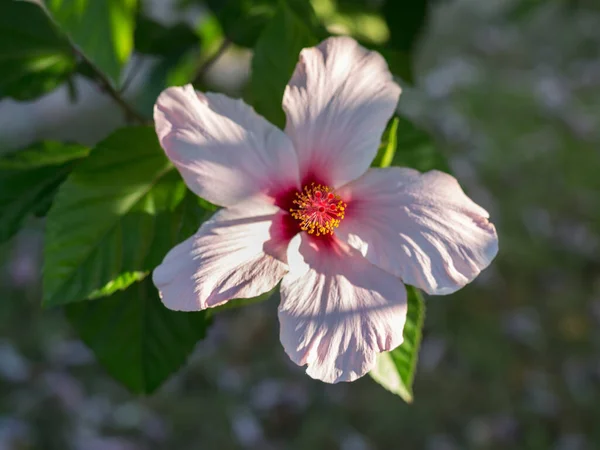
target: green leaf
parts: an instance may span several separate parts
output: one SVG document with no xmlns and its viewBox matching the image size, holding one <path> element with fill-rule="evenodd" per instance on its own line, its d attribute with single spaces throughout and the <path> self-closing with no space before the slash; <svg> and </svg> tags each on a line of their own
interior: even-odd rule
<svg viewBox="0 0 600 450">
<path fill-rule="evenodd" d="M 186 196 L 176 210 L 174 215 L 177 225 L 177 231 L 175 240 L 177 244 L 197 232 L 203 222 L 211 218 L 214 213 L 218 210 L 218 207 L 198 197 L 190 191 L 187 191 Z"/>
<path fill-rule="evenodd" d="M 211 318 L 207 312 L 183 312 L 171 311 L 163 306 L 151 281 L 147 279 L 113 295 L 102 299 L 71 304 L 65 308 L 67 318 L 85 343 L 93 350 L 101 364 L 106 368 L 107 372 L 135 393 L 148 394 L 154 391 L 173 373 L 183 365 L 197 342 L 205 336 Z"/>
<path fill-rule="evenodd" d="M 409 404 L 413 401 L 413 394 L 412 387 L 417 363 L 425 312 L 425 306 L 421 293 L 414 287 L 406 286 L 408 307 L 406 323 L 403 332 L 404 341 L 400 346 L 389 352 L 385 352 L 378 355 L 376 365 L 370 373 L 373 379 L 389 391 L 398 395 Z M 420 172 L 442 167 L 436 158 L 441 158 L 437 152 L 428 134 L 418 129 L 403 117 L 395 116 L 390 121 L 383 136 L 381 145 L 372 165 L 376 167 L 388 167 L 393 164 L 417 168 Z"/>
<path fill-rule="evenodd" d="M 397 117 L 393 117 L 389 123 L 382 137 L 382 141 L 377 154 L 371 165 L 374 167 L 388 167 L 392 164 L 397 148 L 397 131 L 399 123 L 399 119 Z"/>
<path fill-rule="evenodd" d="M 391 392 L 398 395 L 409 404 L 413 401 L 413 392 L 412 387 L 416 369 L 425 313 L 425 305 L 421 294 L 414 287 L 406 286 L 408 298 L 408 309 L 406 322 L 403 332 L 404 341 L 400 346 L 389 352 L 385 352 L 378 355 L 375 368 L 371 370 L 370 374 L 375 381 Z"/>
<path fill-rule="evenodd" d="M 150 69 L 143 89 L 141 89 L 138 96 L 136 97 L 134 106 L 146 117 L 151 118 L 153 114 L 154 105 L 158 97 L 163 90 L 167 88 L 167 80 L 170 73 L 177 64 L 177 61 L 173 61 L 169 59 L 162 60 Z"/>
<path fill-rule="evenodd" d="M 72 40 L 95 65 L 117 84 L 119 80 L 122 66 L 128 61 L 134 46 L 134 36 L 135 18 L 137 7 L 137 0 L 49 0 L 47 4 L 54 18 L 69 35 Z"/>
<path fill-rule="evenodd" d="M 142 280 L 150 273 L 147 271 L 129 271 L 122 273 L 110 281 L 101 288 L 94 291 L 87 297 L 88 300 L 92 300 L 110 295 L 118 291 L 121 291 L 127 288 L 133 284 Z"/>
<path fill-rule="evenodd" d="M 390 31 L 390 38 L 388 43 L 389 51 L 383 52 L 390 67 L 391 72 L 400 77 L 406 82 L 410 84 L 414 83 L 413 68 L 413 51 L 426 25 L 429 18 L 429 11 L 430 7 L 429 0 L 412 0 L 408 1 L 390 0 L 385 0 L 382 11 Z"/>
<path fill-rule="evenodd" d="M 250 48 L 254 46 L 260 34 L 271 18 L 275 15 L 279 0 L 207 0 L 208 5 L 214 13 L 224 30 L 225 34 L 231 41 L 237 45 Z"/>
<path fill-rule="evenodd" d="M 64 144 L 56 142 L 40 142 L 20 151 L 0 156 L 0 243 L 7 240 L 18 231 L 26 217 L 34 213 L 39 215 L 44 213 L 53 199 L 58 187 L 65 179 L 73 167 L 75 161 L 86 156 L 89 151 L 86 147 L 73 144 Z"/>
<path fill-rule="evenodd" d="M 254 56 L 252 62 L 252 75 L 250 83 L 252 103 L 256 111 L 278 126 L 283 127 L 286 119 L 282 109 L 282 100 L 285 87 L 290 79 L 299 57 L 299 53 L 303 48 L 315 45 L 319 40 L 316 17 L 308 4 L 303 8 L 293 8 L 282 2 L 279 8 L 259 37 L 254 50 Z"/>
<path fill-rule="evenodd" d="M 410 54 L 405 52 L 387 48 L 376 47 L 372 49 L 380 52 L 387 62 L 390 70 L 392 74 L 400 78 L 405 82 L 409 84 L 414 84 L 414 77 L 411 58 Z"/>
<path fill-rule="evenodd" d="M 194 30 L 184 23 L 178 23 L 171 26 L 165 26 L 145 16 L 139 16 L 136 23 L 135 36 L 135 50 L 140 53 L 177 59 L 193 47 L 199 45 L 200 41 Z"/>
<path fill-rule="evenodd" d="M 165 229 L 170 230 L 168 234 L 163 233 L 155 236 L 153 246 L 148 253 L 144 261 L 140 260 L 138 264 L 134 263 L 124 267 L 127 271 L 122 273 L 110 281 L 106 285 L 90 294 L 88 299 L 93 299 L 109 295 L 116 291 L 125 289 L 134 283 L 140 281 L 146 277 L 154 267 L 160 263 L 168 251 L 174 246 L 198 231 L 200 225 L 212 215 L 213 211 L 202 207 L 201 200 L 194 194 L 188 191 L 173 213 L 169 211 L 157 214 L 156 223 L 156 229 Z M 175 183 L 174 187 L 176 192 L 182 188 L 182 183 Z M 141 270 L 134 270 L 135 266 Z M 175 178 L 172 174 L 168 176 Z"/>
<path fill-rule="evenodd" d="M 386 23 L 383 17 L 379 12 L 376 5 L 369 5 L 359 4 L 351 6 L 347 0 L 343 2 L 334 2 L 334 0 L 312 0 L 312 4 L 317 15 L 328 29 L 335 30 L 335 34 L 348 34 L 364 44 L 383 44 L 389 40 L 389 31 Z"/>
<path fill-rule="evenodd" d="M 52 141 L 45 141 L 36 143 L 25 149 L 5 154 L 0 155 L 0 170 L 28 170 L 50 166 L 55 166 L 64 164 L 76 159 L 84 158 L 90 153 L 87 147 L 77 144 L 71 144 Z"/>
<path fill-rule="evenodd" d="M 17 100 L 31 100 L 54 89 L 59 85 L 66 81 L 75 68 L 75 58 L 67 40 L 62 36 L 40 6 L 27 1 L 3 0 L 0 3 L 0 59 L 0 97 L 9 96 Z"/>
<path fill-rule="evenodd" d="M 398 123 L 396 131 L 397 139 L 397 148 L 391 165 L 411 167 L 423 172 L 435 169 L 449 173 L 451 172 L 447 161 L 443 154 L 438 150 L 435 143 L 429 134 L 413 125 L 410 121 L 403 117 L 396 116 Z"/>
<path fill-rule="evenodd" d="M 167 28 L 157 24 L 153 25 L 149 22 L 145 25 L 139 23 L 136 32 L 136 47 L 138 51 L 153 54 L 164 56 L 149 72 L 144 89 L 140 92 L 136 101 L 137 108 L 148 117 L 152 117 L 155 102 L 160 93 L 169 86 L 175 86 L 187 84 L 194 78 L 202 61 L 201 55 L 212 55 L 222 40 L 222 35 L 218 22 L 212 17 L 207 17 L 196 31 L 192 31 L 194 42 L 189 34 L 190 29 L 185 32 L 175 30 L 182 24 Z M 142 34 L 151 35 L 149 43 L 142 44 Z M 162 27 L 162 32 L 154 26 Z"/>
<path fill-rule="evenodd" d="M 53 205 L 48 214 L 44 256 L 43 281 L 43 305 L 51 306 L 84 300 L 91 296 L 106 295 L 139 278 L 134 272 L 148 272 L 161 262 L 168 250 L 196 230 L 189 226 L 189 202 L 182 203 L 187 192 L 185 186 L 160 148 L 153 127 L 131 127 L 119 130 L 97 145 L 88 157 L 70 175 L 60 188 Z M 196 201 L 195 208 L 202 210 Z"/>
<path fill-rule="evenodd" d="M 240 298 L 232 299 L 225 303 L 212 309 L 215 314 L 225 311 L 242 307 L 253 305 L 253 304 L 263 302 L 269 299 L 274 295 L 279 295 L 279 283 L 274 288 L 267 292 L 255 297 L 249 298 Z"/>
<path fill-rule="evenodd" d="M 199 67 L 209 58 L 213 56 L 223 41 L 223 35 L 220 25 L 214 16 L 207 13 L 195 31 L 195 44 L 201 44 L 188 47 L 187 51 L 183 51 L 185 39 L 179 39 L 180 44 L 175 46 L 180 50 L 165 55 L 149 72 L 144 88 L 139 94 L 136 100 L 136 105 L 139 110 L 148 117 L 152 117 L 155 102 L 160 93 L 169 86 L 180 86 L 188 83 L 196 77 Z M 136 47 L 139 38 L 136 28 Z M 205 90 L 195 82 L 200 90 Z M 160 48 L 154 47 L 155 51 Z M 171 45 L 167 41 L 165 44 Z"/>
<path fill-rule="evenodd" d="M 412 0 L 406 1 L 390 0 L 386 0 L 383 6 L 383 14 L 387 22 L 390 33 L 390 44 L 392 48 L 410 54 L 414 47 L 428 19 L 429 13 L 429 0 Z"/>
</svg>

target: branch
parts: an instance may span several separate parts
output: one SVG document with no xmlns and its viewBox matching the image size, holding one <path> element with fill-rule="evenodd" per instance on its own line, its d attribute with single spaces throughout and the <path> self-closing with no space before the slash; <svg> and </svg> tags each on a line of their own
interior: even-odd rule
<svg viewBox="0 0 600 450">
<path fill-rule="evenodd" d="M 99 88 L 113 99 L 123 111 L 128 121 L 134 121 L 140 124 L 147 124 L 148 120 L 138 113 L 121 95 L 112 85 L 110 81 L 103 72 L 99 70 L 91 60 L 72 43 L 69 38 L 69 43 L 73 51 L 90 69 L 93 72 L 94 78 Z"/>
<path fill-rule="evenodd" d="M 95 65 L 84 53 L 80 51 L 68 35 L 64 32 L 64 37 L 75 55 L 85 63 L 90 69 L 94 76 L 96 82 L 99 88 L 106 93 L 120 106 L 124 113 L 127 121 L 135 121 L 141 124 L 147 124 L 150 122 L 141 115 L 130 105 L 125 100 L 118 91 L 114 89 L 109 79 Z M 60 26 L 56 21 L 46 6 L 45 2 L 36 2 L 47 16 L 50 21 L 56 26 L 58 30 L 62 30 Z"/>
<path fill-rule="evenodd" d="M 193 84 L 199 83 L 206 73 L 226 51 L 232 43 L 232 41 L 226 37 L 222 41 L 220 46 L 215 53 L 201 64 L 198 68 L 194 77 L 191 82 Z"/>
</svg>

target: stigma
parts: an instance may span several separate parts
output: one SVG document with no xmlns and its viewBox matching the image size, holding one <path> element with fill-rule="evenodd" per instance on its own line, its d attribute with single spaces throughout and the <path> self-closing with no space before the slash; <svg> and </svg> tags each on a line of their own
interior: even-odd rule
<svg viewBox="0 0 600 450">
<path fill-rule="evenodd" d="M 313 183 L 309 186 L 305 186 L 302 192 L 296 193 L 296 198 L 293 202 L 294 206 L 290 210 L 291 216 L 300 222 L 299 225 L 301 230 L 317 236 L 328 235 L 332 235 L 344 217 L 346 207 L 346 203 L 327 186 Z"/>
</svg>

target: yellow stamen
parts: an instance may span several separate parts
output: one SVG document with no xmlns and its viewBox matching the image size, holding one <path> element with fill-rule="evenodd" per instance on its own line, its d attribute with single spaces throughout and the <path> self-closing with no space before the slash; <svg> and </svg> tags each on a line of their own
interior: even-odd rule
<svg viewBox="0 0 600 450">
<path fill-rule="evenodd" d="M 297 206 L 290 209 L 290 212 L 293 218 L 300 221 L 300 229 L 310 234 L 315 234 L 316 236 L 327 235 L 332 235 L 334 231 L 339 225 L 345 214 L 346 204 L 337 194 L 333 193 L 329 187 L 313 183 L 309 186 L 305 186 L 302 192 L 296 193 L 297 199 L 292 202 Z"/>
</svg>

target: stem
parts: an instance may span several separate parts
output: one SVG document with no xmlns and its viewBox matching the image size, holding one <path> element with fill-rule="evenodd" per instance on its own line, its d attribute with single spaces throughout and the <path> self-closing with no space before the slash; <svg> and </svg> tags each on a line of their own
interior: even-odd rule
<svg viewBox="0 0 600 450">
<path fill-rule="evenodd" d="M 147 124 L 148 120 L 138 113 L 121 95 L 112 85 L 110 81 L 105 74 L 96 67 L 94 63 L 69 40 L 70 45 L 74 53 L 86 64 L 87 64 L 94 74 L 95 80 L 101 90 L 107 94 L 117 103 L 124 113 L 127 121 L 134 121 L 140 124 Z"/>
<path fill-rule="evenodd" d="M 193 84 L 199 83 L 208 70 L 212 67 L 217 60 L 222 56 L 232 43 L 232 41 L 226 37 L 225 37 L 216 52 L 199 66 L 194 77 L 191 82 Z"/>
</svg>

